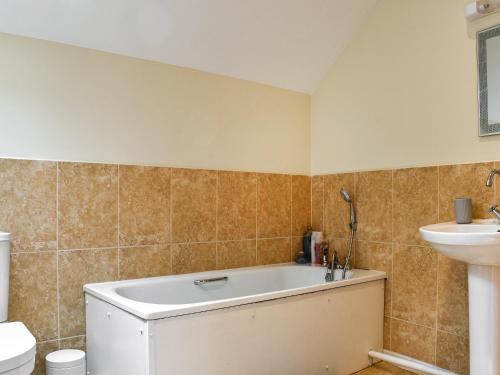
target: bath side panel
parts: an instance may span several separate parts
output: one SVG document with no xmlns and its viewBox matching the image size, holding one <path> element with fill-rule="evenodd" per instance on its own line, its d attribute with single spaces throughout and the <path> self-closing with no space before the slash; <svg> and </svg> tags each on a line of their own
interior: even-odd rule
<svg viewBox="0 0 500 375">
<path fill-rule="evenodd" d="M 384 280 L 380 280 L 330 290 L 178 317 L 162 319 L 151 322 L 151 366 L 157 375 L 232 375 L 236 374 L 243 375 L 312 375 L 316 374 L 343 375 L 351 374 L 369 366 L 368 350 L 373 349 L 382 349 L 383 336 Z"/>
<path fill-rule="evenodd" d="M 154 375 L 149 370 L 148 335 L 148 323 L 106 302 L 100 300 L 86 293 L 85 297 L 86 305 L 86 334 L 87 368 L 87 375 Z"/>
</svg>

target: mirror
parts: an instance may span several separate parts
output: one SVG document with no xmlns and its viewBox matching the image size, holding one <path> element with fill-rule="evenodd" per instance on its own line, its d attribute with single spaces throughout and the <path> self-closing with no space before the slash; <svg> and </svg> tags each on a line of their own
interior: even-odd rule
<svg viewBox="0 0 500 375">
<path fill-rule="evenodd" d="M 479 111 L 480 123 L 479 135 L 482 136 L 500 134 L 500 25 L 496 27 L 479 32 L 477 38 L 478 68 Z"/>
</svg>

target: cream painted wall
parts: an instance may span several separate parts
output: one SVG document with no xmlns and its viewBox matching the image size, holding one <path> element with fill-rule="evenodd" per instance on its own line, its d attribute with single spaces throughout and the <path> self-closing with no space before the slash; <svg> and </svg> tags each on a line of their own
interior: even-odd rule
<svg viewBox="0 0 500 375">
<path fill-rule="evenodd" d="M 160 165 L 184 167 L 293 173 L 309 173 L 310 96 L 304 94 L 178 67 L 32 39 L 0 34 L 0 157 L 30 158 Z"/>
<path fill-rule="evenodd" d="M 360 170 L 482 161 L 500 159 L 500 136 L 478 137 L 475 40 L 468 36 L 468 27 L 464 18 L 464 7 L 470 0 L 381 0 L 360 31 L 313 95 L 311 105 L 311 168 L 313 174 Z"/>
</svg>

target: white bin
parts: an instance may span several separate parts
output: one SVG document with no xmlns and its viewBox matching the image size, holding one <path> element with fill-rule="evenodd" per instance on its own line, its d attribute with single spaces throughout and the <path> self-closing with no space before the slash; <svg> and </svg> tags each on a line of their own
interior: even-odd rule
<svg viewBox="0 0 500 375">
<path fill-rule="evenodd" d="M 46 375 L 86 375 L 86 369 L 85 352 L 80 350 L 68 349 L 66 350 L 61 350 L 50 353 L 46 357 Z"/>
</svg>

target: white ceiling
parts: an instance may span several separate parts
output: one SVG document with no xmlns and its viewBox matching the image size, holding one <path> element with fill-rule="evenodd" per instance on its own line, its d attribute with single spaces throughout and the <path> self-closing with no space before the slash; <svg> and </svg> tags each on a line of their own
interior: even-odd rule
<svg viewBox="0 0 500 375">
<path fill-rule="evenodd" d="M 342 51 L 377 0 L 0 0 L 0 31 L 157 61 L 258 82 L 302 92 L 311 93 Z"/>
</svg>

